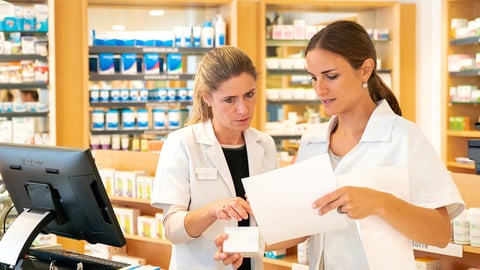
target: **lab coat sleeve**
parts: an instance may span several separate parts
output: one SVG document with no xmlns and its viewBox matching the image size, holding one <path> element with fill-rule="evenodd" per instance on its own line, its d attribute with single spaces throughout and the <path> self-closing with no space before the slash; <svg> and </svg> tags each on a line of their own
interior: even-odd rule
<svg viewBox="0 0 480 270">
<path fill-rule="evenodd" d="M 185 217 L 188 213 L 186 208 L 176 205 L 172 205 L 164 208 L 164 214 L 165 216 L 163 221 L 163 225 L 165 234 L 165 238 L 172 242 L 172 244 L 177 244 L 187 242 L 196 238 L 190 236 L 185 229 L 184 222 Z"/>
<path fill-rule="evenodd" d="M 169 205 L 179 205 L 188 209 L 190 201 L 190 184 L 189 180 L 191 171 L 191 167 L 189 153 L 185 144 L 182 140 L 183 138 L 179 132 L 175 132 L 170 134 L 164 143 L 161 151 L 153 184 L 153 187 L 151 195 L 151 205 L 158 208 L 163 208 Z"/>
</svg>

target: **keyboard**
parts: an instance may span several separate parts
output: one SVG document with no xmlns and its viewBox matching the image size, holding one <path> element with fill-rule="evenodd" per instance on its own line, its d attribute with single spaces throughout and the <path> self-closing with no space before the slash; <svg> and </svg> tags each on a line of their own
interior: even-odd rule
<svg viewBox="0 0 480 270">
<path fill-rule="evenodd" d="M 65 250 L 61 249 L 53 248 L 30 248 L 28 254 L 32 256 L 41 261 L 49 263 L 55 261 L 60 265 L 76 265 L 81 262 L 84 270 L 104 269 L 109 270 L 114 270 L 129 266 L 129 264 L 96 257 L 88 255 Z"/>
</svg>

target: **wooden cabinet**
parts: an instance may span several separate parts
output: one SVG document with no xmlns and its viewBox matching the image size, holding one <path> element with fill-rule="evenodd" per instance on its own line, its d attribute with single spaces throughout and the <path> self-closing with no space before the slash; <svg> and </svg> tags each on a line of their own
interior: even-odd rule
<svg viewBox="0 0 480 270">
<path fill-rule="evenodd" d="M 444 88 L 442 93 L 444 102 L 443 107 L 444 116 L 442 125 L 445 131 L 442 150 L 444 149 L 443 157 L 448 169 L 455 172 L 474 173 L 474 165 L 465 160 L 468 156 L 468 139 L 480 139 L 480 131 L 476 130 L 475 123 L 479 122 L 480 112 L 479 108 L 480 102 L 480 98 L 476 98 L 474 91 L 480 86 L 480 70 L 478 60 L 474 59 L 480 55 L 480 28 L 475 32 L 471 31 L 468 33 L 462 30 L 455 31 L 451 28 L 460 21 L 472 21 L 476 18 L 480 18 L 480 2 L 472 0 L 449 0 L 444 2 L 445 21 L 444 22 L 445 49 L 444 54 L 445 72 L 443 77 L 444 83 Z M 471 59 L 471 61 L 467 63 L 459 61 L 458 58 Z"/>
</svg>

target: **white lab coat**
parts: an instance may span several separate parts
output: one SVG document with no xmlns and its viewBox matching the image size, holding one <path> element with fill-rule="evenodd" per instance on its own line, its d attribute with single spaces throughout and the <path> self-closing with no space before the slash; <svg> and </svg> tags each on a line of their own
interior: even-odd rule
<svg viewBox="0 0 480 270">
<path fill-rule="evenodd" d="M 215 201 L 236 196 L 234 185 L 229 169 L 220 144 L 214 134 L 211 120 L 205 122 L 189 126 L 171 133 L 163 144 L 153 186 L 151 204 L 156 207 L 162 208 L 172 205 L 182 206 L 190 210 L 194 210 Z M 217 220 L 198 238 L 189 237 L 184 228 L 183 219 L 178 219 L 178 227 L 184 235 L 184 239 L 181 243 L 177 243 L 172 246 L 172 253 L 169 270 L 204 269 L 231 269 L 231 267 L 226 267 L 220 262 L 214 261 L 213 257 L 216 251 L 214 239 L 219 234 L 224 232 L 224 226 L 237 226 L 237 220 L 225 221 Z M 244 137 L 247 149 L 249 170 L 251 176 L 277 168 L 275 143 L 271 137 L 253 128 L 244 131 Z M 262 269 L 262 260 L 252 260 L 257 270 Z"/>
<path fill-rule="evenodd" d="M 464 204 L 460 194 L 444 165 L 427 139 L 413 123 L 395 114 L 391 109 L 386 101 L 382 100 L 378 104 L 371 116 L 360 141 L 354 148 L 341 159 L 334 171 L 334 175 L 381 166 L 394 166 L 407 167 L 409 178 L 410 194 L 410 203 L 423 207 L 432 208 L 447 206 L 448 213 L 452 219 L 464 210 Z M 311 236 L 309 250 L 309 260 L 310 269 L 314 270 L 318 269 L 322 252 L 324 253 L 325 270 L 369 270 L 359 235 L 354 221 L 349 219 L 349 225 L 347 229 Z M 337 119 L 334 115 L 330 121 L 310 130 L 302 137 L 297 159 L 299 161 L 328 152 L 331 129 L 335 126 Z"/>
</svg>

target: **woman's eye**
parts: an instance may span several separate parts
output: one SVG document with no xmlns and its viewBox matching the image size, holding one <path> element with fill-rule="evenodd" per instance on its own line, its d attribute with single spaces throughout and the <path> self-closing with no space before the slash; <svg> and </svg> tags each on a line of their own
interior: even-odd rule
<svg viewBox="0 0 480 270">
<path fill-rule="evenodd" d="M 234 100 L 234 98 L 233 97 L 229 97 L 229 98 L 224 99 L 224 102 L 228 103 L 232 103 Z"/>
<path fill-rule="evenodd" d="M 326 78 L 329 80 L 333 80 L 337 78 L 339 76 L 335 74 L 336 75 L 329 74 L 325 76 L 327 77 Z"/>
<path fill-rule="evenodd" d="M 317 78 L 313 76 L 310 78 L 312 82 L 317 80 Z"/>
<path fill-rule="evenodd" d="M 255 93 L 256 92 L 250 92 L 246 94 L 247 99 L 248 98 L 250 98 L 254 97 Z"/>
</svg>

